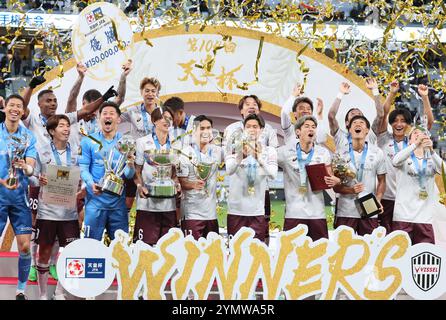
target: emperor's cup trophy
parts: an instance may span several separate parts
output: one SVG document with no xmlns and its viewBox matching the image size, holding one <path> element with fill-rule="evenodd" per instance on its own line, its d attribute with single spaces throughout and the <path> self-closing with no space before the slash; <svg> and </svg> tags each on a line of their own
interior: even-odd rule
<svg viewBox="0 0 446 320">
<path fill-rule="evenodd" d="M 348 161 L 338 154 L 334 154 L 332 161 L 333 174 L 340 179 L 343 185 L 347 185 L 349 182 L 358 183 L 357 176 L 355 172 L 351 170 L 350 166 Z M 373 193 L 369 193 L 360 197 L 357 193 L 355 200 L 355 204 L 362 218 L 369 218 L 375 215 L 380 213 L 380 205 Z"/>
<path fill-rule="evenodd" d="M 147 197 L 158 198 L 173 198 L 177 194 L 176 190 L 175 183 L 172 179 L 172 167 L 175 163 L 177 157 L 173 150 L 163 150 L 152 149 L 144 151 L 144 155 L 145 159 L 148 164 L 155 167 L 154 180 L 146 184 L 148 191 Z"/>
<path fill-rule="evenodd" d="M 250 151 L 256 151 L 256 143 L 257 143 L 263 146 L 265 144 L 262 138 L 256 139 L 250 135 L 245 131 L 241 129 L 237 129 L 231 136 L 228 140 L 228 144 L 226 148 L 230 153 L 240 155 L 243 153 L 244 149 Z M 248 155 L 247 160 L 246 168 L 248 187 L 247 193 L 251 196 L 255 194 L 255 183 L 258 171 L 258 163 L 256 159 L 254 159 L 253 155 Z"/>
<path fill-rule="evenodd" d="M 99 184 L 103 192 L 113 195 L 121 196 L 124 189 L 124 181 L 121 177 L 124 172 L 127 158 L 129 154 L 134 153 L 136 149 L 136 140 L 129 135 L 124 135 L 117 143 L 117 145 L 109 151 L 107 159 L 103 159 L 104 161 L 105 173 Z M 120 154 L 116 164 L 113 168 L 113 163 L 114 153 L 115 147 Z"/>
<path fill-rule="evenodd" d="M 17 175 L 17 168 L 14 163 L 24 158 L 25 151 L 28 148 L 29 142 L 28 136 L 26 134 L 21 137 L 10 136 L 10 145 L 8 149 L 9 165 L 8 174 L 8 178 L 6 179 L 6 183 L 10 188 L 16 185 L 18 180 Z"/>
<path fill-rule="evenodd" d="M 203 189 L 199 191 L 199 192 L 208 196 L 209 194 L 207 182 L 208 178 L 215 172 L 216 167 L 215 163 L 210 160 L 212 159 L 199 159 L 196 157 L 192 157 L 192 158 L 191 162 L 194 168 L 194 172 L 196 176 L 199 180 L 205 181 L 205 185 Z"/>
</svg>

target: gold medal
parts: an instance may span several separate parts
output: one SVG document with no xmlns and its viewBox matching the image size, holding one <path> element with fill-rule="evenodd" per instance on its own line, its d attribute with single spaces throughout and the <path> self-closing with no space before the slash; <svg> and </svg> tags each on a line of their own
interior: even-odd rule
<svg viewBox="0 0 446 320">
<path fill-rule="evenodd" d="M 422 200 L 426 200 L 428 198 L 428 194 L 426 190 L 420 190 L 419 194 L 419 198 Z"/>
<path fill-rule="evenodd" d="M 301 194 L 306 194 L 308 190 L 306 186 L 301 186 L 298 188 L 298 192 Z"/>
<path fill-rule="evenodd" d="M 249 186 L 248 189 L 248 194 L 250 195 L 254 195 L 255 193 L 255 187 L 253 186 Z"/>
</svg>

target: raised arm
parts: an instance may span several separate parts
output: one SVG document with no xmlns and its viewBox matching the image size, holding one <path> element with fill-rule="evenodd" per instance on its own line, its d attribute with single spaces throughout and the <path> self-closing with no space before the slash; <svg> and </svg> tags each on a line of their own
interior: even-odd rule
<svg viewBox="0 0 446 320">
<path fill-rule="evenodd" d="M 22 94 L 22 96 L 24 100 L 24 113 L 22 117 L 22 121 L 23 120 L 29 117 L 30 111 L 28 107 L 33 91 L 37 86 L 45 82 L 46 80 L 43 75 L 43 72 L 41 75 L 35 76 L 32 78 L 28 86 L 24 90 Z"/>
<path fill-rule="evenodd" d="M 399 167 L 403 165 L 404 162 L 411 154 L 417 147 L 417 145 L 418 144 L 414 143 L 405 148 L 404 148 L 401 150 L 396 154 L 395 155 L 392 161 L 392 163 L 395 167 Z"/>
<path fill-rule="evenodd" d="M 372 92 L 376 110 L 376 117 L 373 122 L 372 127 L 373 132 L 377 135 L 380 133 L 379 130 L 384 116 L 384 112 L 383 107 L 380 100 L 381 100 L 381 96 L 379 92 L 378 85 L 378 84 L 375 78 L 367 78 L 366 80 L 366 84 L 367 88 L 371 90 Z"/>
<path fill-rule="evenodd" d="M 291 120 L 289 115 L 292 111 L 292 107 L 296 98 L 298 98 L 302 93 L 302 85 L 298 83 L 294 86 L 293 90 L 291 94 L 282 106 L 281 113 L 281 125 L 282 129 L 286 131 L 292 125 Z"/>
<path fill-rule="evenodd" d="M 378 132 L 378 134 L 382 133 L 386 131 L 387 131 L 388 121 L 388 115 L 390 112 L 391 107 L 398 92 L 400 88 L 399 85 L 399 81 L 395 80 L 391 82 L 390 87 L 389 93 L 383 105 L 383 109 L 384 113 Z"/>
<path fill-rule="evenodd" d="M 337 113 L 339 109 L 343 96 L 350 93 L 350 86 L 347 82 L 343 82 L 340 87 L 340 91 L 338 94 L 329 111 L 328 116 L 330 131 L 331 136 L 335 136 L 335 135 L 339 129 L 339 124 L 336 118 Z"/>
<path fill-rule="evenodd" d="M 78 77 L 76 81 L 70 91 L 65 112 L 68 113 L 75 112 L 77 109 L 77 98 L 79 94 L 87 69 L 82 63 L 78 63 L 76 67 L 78 73 Z"/>
<path fill-rule="evenodd" d="M 428 94 L 428 86 L 419 83 L 418 88 L 418 92 L 422 98 L 424 114 L 427 116 L 427 122 L 428 130 L 431 130 L 432 126 L 434 122 L 434 118 Z"/>
<path fill-rule="evenodd" d="M 81 109 L 77 111 L 77 115 L 78 121 L 79 121 L 84 118 L 93 113 L 98 109 L 102 103 L 106 101 L 112 97 L 117 95 L 117 92 L 112 88 L 115 86 L 111 86 L 103 95 L 102 97 L 88 104 Z"/>
<path fill-rule="evenodd" d="M 117 93 L 118 93 L 114 101 L 119 106 L 124 102 L 126 93 L 126 79 L 128 75 L 132 69 L 132 61 L 130 58 L 122 67 L 123 71 L 121 75 L 118 87 Z"/>
</svg>

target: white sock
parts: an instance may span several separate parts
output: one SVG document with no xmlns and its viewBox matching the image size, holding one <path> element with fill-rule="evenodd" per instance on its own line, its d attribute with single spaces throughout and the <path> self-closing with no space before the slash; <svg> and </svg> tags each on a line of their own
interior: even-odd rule
<svg viewBox="0 0 446 320">
<path fill-rule="evenodd" d="M 50 265 L 56 265 L 59 252 L 59 243 L 57 237 L 56 240 L 53 245 L 51 255 L 50 261 Z"/>
<path fill-rule="evenodd" d="M 48 276 L 49 278 L 49 264 L 45 264 L 37 262 L 38 280 L 39 289 L 40 295 L 40 299 L 43 300 L 47 300 Z"/>
<path fill-rule="evenodd" d="M 62 286 L 60 281 L 58 281 L 57 284 L 54 294 L 54 295 L 56 298 L 56 300 L 63 300 L 67 299 L 65 297 L 64 291 L 65 293 L 63 286 Z"/>
<path fill-rule="evenodd" d="M 36 229 L 33 228 L 32 232 L 31 243 L 31 260 L 32 258 L 31 266 L 36 266 L 36 259 L 38 248 L 38 244 L 37 244 L 35 239 L 36 235 Z"/>
</svg>

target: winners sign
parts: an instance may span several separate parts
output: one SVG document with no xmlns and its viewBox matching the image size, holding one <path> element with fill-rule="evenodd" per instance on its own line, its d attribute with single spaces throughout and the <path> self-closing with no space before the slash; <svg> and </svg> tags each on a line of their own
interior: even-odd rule
<svg viewBox="0 0 446 320">
<path fill-rule="evenodd" d="M 281 295 L 290 300 L 302 299 L 316 295 L 325 300 L 335 299 L 341 290 L 350 299 L 394 299 L 402 289 L 415 299 L 435 299 L 446 292 L 446 277 L 444 265 L 446 253 L 442 248 L 431 244 L 419 244 L 412 246 L 407 233 L 398 230 L 386 236 L 384 228 L 378 227 L 371 235 L 359 236 L 349 227 L 341 226 L 335 230 L 329 240 L 324 238 L 314 242 L 307 236 L 307 226 L 300 225 L 294 229 L 279 233 L 275 252 L 271 252 L 267 245 L 254 238 L 254 231 L 244 227 L 233 237 L 227 246 L 226 239 L 214 233 L 196 241 L 190 236 L 185 237 L 179 229 L 171 229 L 153 248 L 139 240 L 130 246 L 128 234 L 117 230 L 115 239 L 107 249 L 109 258 L 103 263 L 115 272 L 118 283 L 118 299 L 137 299 L 142 292 L 144 299 L 166 300 L 166 286 L 170 286 L 173 299 L 185 299 L 193 294 L 195 299 L 206 300 L 214 285 L 221 299 L 247 300 L 254 296 L 260 280 L 262 285 L 263 298 L 270 300 L 278 299 Z M 89 284 L 89 280 L 98 281 L 98 279 L 76 278 L 70 277 L 70 286 L 65 286 L 65 279 L 61 279 L 65 288 L 69 291 L 74 286 L 78 289 Z M 70 255 L 70 246 L 76 246 L 78 259 L 81 241 L 92 241 L 90 238 L 74 241 L 63 251 L 63 255 Z M 58 269 L 66 266 L 63 258 L 59 258 Z M 110 278 L 100 287 L 107 288 L 114 279 Z M 90 250 L 87 243 L 84 252 Z"/>
</svg>

